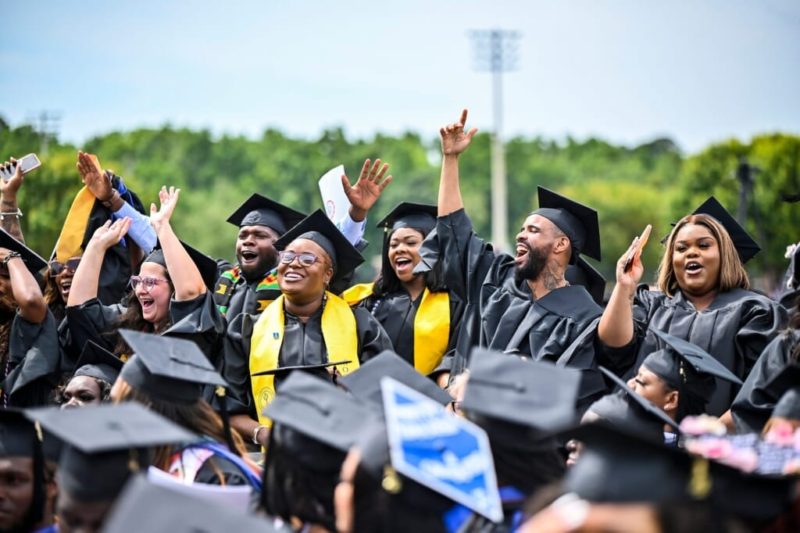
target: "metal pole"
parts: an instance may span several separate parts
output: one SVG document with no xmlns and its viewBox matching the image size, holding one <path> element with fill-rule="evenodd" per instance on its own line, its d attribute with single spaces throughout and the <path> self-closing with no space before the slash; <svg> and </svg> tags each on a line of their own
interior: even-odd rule
<svg viewBox="0 0 800 533">
<path fill-rule="evenodd" d="M 507 217 L 508 210 L 507 205 L 507 188 L 504 144 L 502 136 L 502 117 L 503 113 L 502 100 L 502 70 L 493 70 L 493 108 L 494 128 L 491 146 L 491 204 L 492 242 L 499 251 L 506 252 L 510 249 L 508 240 Z"/>
</svg>

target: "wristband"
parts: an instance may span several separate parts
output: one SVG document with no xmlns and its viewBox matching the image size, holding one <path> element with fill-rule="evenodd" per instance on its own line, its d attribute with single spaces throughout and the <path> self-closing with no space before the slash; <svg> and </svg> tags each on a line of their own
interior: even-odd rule
<svg viewBox="0 0 800 533">
<path fill-rule="evenodd" d="M 101 201 L 101 204 L 108 209 L 113 211 L 113 207 L 114 203 L 121 199 L 119 192 L 113 188 L 111 196 L 107 199 Z"/>
<path fill-rule="evenodd" d="M 8 264 L 11 259 L 16 258 L 21 258 L 21 254 L 18 252 L 14 251 L 10 251 L 6 257 L 2 260 L 2 265 L 7 267 Z"/>
<path fill-rule="evenodd" d="M 7 216 L 22 217 L 23 215 L 22 211 L 18 208 L 17 207 L 16 211 L 4 212 L 0 212 L 0 220 L 2 220 Z"/>
<path fill-rule="evenodd" d="M 267 429 L 267 426 L 262 425 L 258 425 L 258 426 L 254 428 L 253 433 L 252 440 L 253 444 L 260 445 L 260 443 L 258 440 L 258 435 L 261 429 Z"/>
</svg>

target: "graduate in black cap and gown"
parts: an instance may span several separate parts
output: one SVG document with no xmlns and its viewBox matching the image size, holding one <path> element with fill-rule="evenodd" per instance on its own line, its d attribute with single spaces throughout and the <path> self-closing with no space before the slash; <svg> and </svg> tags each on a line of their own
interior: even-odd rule
<svg viewBox="0 0 800 533">
<path fill-rule="evenodd" d="M 215 286 L 214 297 L 220 312 L 227 317 L 229 322 L 242 313 L 253 314 L 262 312 L 268 304 L 280 295 L 276 270 L 278 255 L 273 243 L 288 230 L 301 221 L 306 215 L 262 195 L 254 193 L 226 220 L 239 228 L 236 244 L 236 266 L 220 261 L 220 276 Z M 391 182 L 392 176 L 383 177 L 390 166 L 377 159 L 373 165 L 366 159 L 357 183 L 351 186 L 346 176 L 341 176 L 344 190 L 351 204 L 349 212 L 340 220 L 336 221 L 337 227 L 354 246 L 361 249 L 367 244 L 363 239 L 367 213 L 377 200 L 385 187 Z M 339 292 L 346 287 L 337 287 L 334 292 Z"/>
<path fill-rule="evenodd" d="M 105 306 L 96 298 L 99 270 L 105 251 L 125 235 L 130 225 L 130 219 L 122 219 L 99 228 L 88 245 L 74 278 L 69 297 L 67 312 L 69 325 L 74 341 L 84 343 L 90 339 L 123 359 L 131 354 L 116 332 L 121 327 L 190 339 L 196 341 L 212 363 L 221 369 L 221 344 L 225 329 L 224 318 L 217 312 L 208 285 L 214 282 L 216 264 L 212 259 L 182 244 L 171 228 L 170 218 L 177 202 L 180 190 L 163 188 L 159 193 L 161 208 L 157 212 L 155 205 L 151 206 L 151 221 L 159 238 L 161 248 L 154 251 L 143 261 L 138 275 L 131 277 L 132 292 L 126 305 Z"/>
<path fill-rule="evenodd" d="M 758 252 L 758 246 L 715 198 L 711 197 L 693 213 L 682 218 L 675 226 L 667 239 L 665 252 L 658 272 L 658 291 L 651 290 L 645 285 L 637 286 L 642 277 L 644 269 L 638 253 L 633 259 L 632 266 L 626 272 L 625 264 L 636 246 L 636 241 L 617 263 L 616 276 L 617 282 L 598 327 L 598 355 L 605 359 L 628 361 L 633 355 L 637 369 L 647 355 L 657 350 L 657 339 L 652 330 L 660 330 L 695 344 L 713 356 L 741 380 L 747 377 L 761 352 L 786 324 L 786 310 L 776 302 L 752 290 L 743 264 Z M 719 417 L 729 408 L 737 391 L 732 383 L 720 382 L 708 405 L 708 413 Z"/>
<path fill-rule="evenodd" d="M 243 315 L 240 331 L 234 336 L 230 329 L 226 341 L 224 377 L 231 387 L 234 402 L 230 406 L 230 411 L 239 415 L 233 418 L 234 425 L 243 435 L 252 436 L 253 443 L 266 443 L 268 420 L 261 414 L 275 395 L 274 376 L 262 372 L 288 366 L 301 366 L 342 361 L 350 362 L 336 367 L 343 375 L 358 368 L 360 363 L 391 347 L 391 343 L 381 325 L 367 310 L 359 308 L 351 309 L 344 300 L 329 291 L 328 287 L 354 271 L 364 259 L 321 210 L 317 210 L 274 243 L 280 251 L 278 273 L 281 295 L 260 316 Z"/>
<path fill-rule="evenodd" d="M 111 389 L 123 366 L 123 362 L 112 353 L 91 341 L 87 341 L 81 356 L 78 360 L 75 371 L 70 379 L 61 389 L 57 401 L 64 408 L 80 407 L 87 405 L 105 403 L 109 401 Z"/>
<path fill-rule="evenodd" d="M 46 304 L 35 276 L 47 263 L 37 254 L 0 228 L 0 406 L 24 407 L 44 405 L 48 403 L 60 376 L 60 365 L 56 322 Z"/>
<path fill-rule="evenodd" d="M 476 130 L 464 131 L 467 113 L 464 109 L 460 122 L 441 128 L 443 158 L 435 239 L 428 239 L 423 246 L 436 248 L 433 252 L 443 264 L 446 283 L 449 289 L 467 302 L 453 357 L 447 357 L 442 365 L 455 375 L 462 372 L 469 362 L 469 353 L 474 345 L 515 353 L 538 360 L 555 361 L 589 323 L 601 314 L 601 310 L 584 287 L 570 285 L 564 277 L 569 264 L 575 264 L 581 252 L 600 260 L 600 248 L 597 212 L 546 189 L 539 188 L 539 208 L 527 217 L 516 239 L 516 256 L 496 255 L 491 246 L 474 234 L 471 222 L 465 212 L 459 186 L 458 157 L 467 149 Z M 603 380 L 595 374 L 595 380 Z"/>
<path fill-rule="evenodd" d="M 413 270 L 420 261 L 419 247 L 436 225 L 436 206 L 404 202 L 395 207 L 377 226 L 385 231 L 383 243 L 381 272 L 374 283 L 355 285 L 343 293 L 343 297 L 350 305 L 358 305 L 368 310 L 377 318 L 391 339 L 395 351 L 424 375 L 430 375 L 438 368 L 444 355 L 451 347 L 457 325 L 460 321 L 463 302 L 456 294 L 450 294 L 443 282 L 440 267 L 424 274 L 415 274 Z"/>
</svg>

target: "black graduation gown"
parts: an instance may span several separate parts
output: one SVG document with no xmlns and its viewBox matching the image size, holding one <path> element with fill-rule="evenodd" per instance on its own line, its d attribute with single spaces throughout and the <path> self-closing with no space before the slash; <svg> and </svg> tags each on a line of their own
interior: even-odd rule
<svg viewBox="0 0 800 533">
<path fill-rule="evenodd" d="M 2 384 L 3 391 L 7 396 L 8 405 L 14 407 L 29 407 L 44 406 L 50 403 L 53 389 L 57 386 L 60 375 L 60 364 L 57 327 L 52 313 L 48 310 L 45 320 L 40 324 L 31 323 L 18 314 L 14 317 L 10 332 L 7 368 L 3 370 L 4 380 Z"/>
<path fill-rule="evenodd" d="M 789 330 L 776 337 L 765 349 L 761 354 L 736 397 L 730 410 L 738 432 L 760 432 L 770 417 L 773 409 L 780 398 L 769 392 L 766 387 L 767 383 L 774 378 L 787 366 L 799 363 L 792 359 L 792 351 L 800 342 L 800 330 Z"/>
<path fill-rule="evenodd" d="M 358 303 L 358 307 L 365 309 L 371 313 L 383 327 L 392 343 L 394 351 L 414 366 L 414 325 L 418 310 L 422 301 L 422 293 L 414 302 L 407 291 L 403 290 L 382 296 L 372 295 Z M 450 319 L 448 338 L 448 345 L 445 353 L 449 352 L 454 346 L 456 333 L 464 306 L 462 300 L 456 295 L 450 292 L 449 297 Z"/>
<path fill-rule="evenodd" d="M 222 367 L 221 355 L 223 338 L 225 333 L 226 322 L 215 306 L 211 292 L 208 291 L 194 299 L 185 301 L 171 300 L 170 305 L 170 314 L 172 325 L 161 334 L 183 338 L 194 341 L 218 370 Z M 77 306 L 67 307 L 67 319 L 71 335 L 76 344 L 82 346 L 90 339 L 113 353 L 116 346 L 116 330 L 119 326 L 119 318 L 127 308 L 119 304 L 105 306 L 96 299 L 92 299 Z"/>
<path fill-rule="evenodd" d="M 223 378 L 229 383 L 228 410 L 233 414 L 247 414 L 256 419 L 257 415 L 252 397 L 249 362 L 250 344 L 254 326 L 260 315 L 240 314 L 230 323 L 225 341 Z M 284 336 L 279 357 L 279 367 L 320 364 L 328 361 L 328 355 L 321 329 L 322 307 L 304 324 L 289 312 L 285 312 Z M 363 362 L 393 347 L 383 328 L 369 312 L 361 308 L 353 308 L 357 328 L 359 361 Z"/>
<path fill-rule="evenodd" d="M 746 378 L 762 351 L 786 324 L 787 316 L 786 310 L 775 301 L 752 291 L 737 289 L 720 293 L 706 310 L 698 312 L 680 291 L 672 298 L 661 292 L 648 290 L 647 285 L 639 285 L 634 300 L 634 338 L 628 346 L 612 350 L 614 354 L 636 353 L 635 365 L 629 370 L 629 376 L 633 374 L 649 354 L 657 350 L 660 346 L 656 337 L 648 328 L 657 329 L 698 345 L 718 360 L 742 380 Z M 717 387 L 706 409 L 709 414 L 719 416 L 728 410 L 737 391 L 734 385 L 722 380 L 717 380 Z M 601 351 L 606 349 L 601 345 Z"/>
<path fill-rule="evenodd" d="M 466 303 L 453 354 L 441 365 L 455 374 L 462 372 L 468 365 L 471 347 L 482 346 L 501 351 L 515 352 L 539 360 L 555 361 L 590 323 L 603 312 L 583 286 L 568 286 L 554 290 L 542 298 L 534 301 L 527 283 L 517 284 L 514 279 L 514 259 L 508 255 L 496 255 L 490 245 L 474 234 L 471 221 L 462 209 L 438 219 L 435 234 L 425 241 L 424 247 L 437 246 L 432 255 L 442 262 L 446 285 Z M 431 261 L 424 257 L 424 263 L 430 266 Z M 426 250 L 424 256 L 430 256 L 432 251 Z"/>
</svg>

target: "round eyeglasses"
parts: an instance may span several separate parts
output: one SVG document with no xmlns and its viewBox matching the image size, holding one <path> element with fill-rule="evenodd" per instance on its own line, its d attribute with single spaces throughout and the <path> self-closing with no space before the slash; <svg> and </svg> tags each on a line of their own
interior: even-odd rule
<svg viewBox="0 0 800 533">
<path fill-rule="evenodd" d="M 155 286 L 160 283 L 165 283 L 169 281 L 163 278 L 147 277 L 135 276 L 131 276 L 130 283 L 133 289 L 136 289 L 139 284 L 141 283 L 144 289 L 148 292 Z"/>
<path fill-rule="evenodd" d="M 310 267 L 320 259 L 315 254 L 308 252 L 297 253 L 292 251 L 281 251 L 279 254 L 279 259 L 282 264 L 290 264 L 297 258 L 301 266 Z"/>
</svg>

